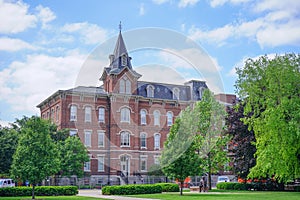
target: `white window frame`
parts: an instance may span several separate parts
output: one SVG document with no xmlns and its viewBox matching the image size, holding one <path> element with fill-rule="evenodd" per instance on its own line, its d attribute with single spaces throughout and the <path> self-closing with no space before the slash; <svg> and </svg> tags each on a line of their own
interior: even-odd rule
<svg viewBox="0 0 300 200">
<path fill-rule="evenodd" d="M 154 120 L 154 126 L 160 126 L 160 111 L 158 110 L 154 110 L 153 114 Z"/>
<path fill-rule="evenodd" d="M 92 120 L 92 107 L 90 106 L 86 106 L 85 109 L 85 122 L 91 122 Z"/>
<path fill-rule="evenodd" d="M 147 114 L 147 111 L 145 109 L 141 109 L 140 112 L 140 116 L 141 122 L 140 120 L 141 125 L 146 125 L 147 123 L 147 116 L 146 118 Z"/>
<path fill-rule="evenodd" d="M 77 136 L 78 132 L 78 130 L 76 129 L 70 129 L 69 131 L 69 135 L 72 136 Z"/>
<path fill-rule="evenodd" d="M 98 131 L 98 147 L 105 147 L 105 132 L 101 130 L 102 131 Z"/>
<path fill-rule="evenodd" d="M 173 87 L 173 99 L 179 100 L 180 91 L 179 88 L 175 87 L 174 89 Z"/>
<path fill-rule="evenodd" d="M 157 133 L 155 133 L 154 136 L 154 149 L 160 149 L 161 134 Z"/>
<path fill-rule="evenodd" d="M 105 170 L 105 156 L 103 155 L 98 155 L 98 172 L 104 172 Z"/>
<path fill-rule="evenodd" d="M 130 147 L 130 133 L 127 131 L 122 131 L 120 134 L 120 146 L 123 147 Z"/>
<path fill-rule="evenodd" d="M 131 83 L 128 77 L 126 76 L 125 76 L 121 78 L 119 82 L 119 92 L 122 94 L 131 94 Z"/>
<path fill-rule="evenodd" d="M 84 165 L 84 171 L 86 172 L 90 172 L 91 170 L 91 157 L 89 154 L 89 161 L 85 162 Z"/>
<path fill-rule="evenodd" d="M 86 147 L 90 147 L 93 145 L 91 144 L 92 138 L 92 130 L 84 130 L 84 143 Z"/>
<path fill-rule="evenodd" d="M 120 111 L 121 119 L 120 121 L 123 122 L 130 123 L 130 109 L 127 107 L 122 107 Z"/>
<path fill-rule="evenodd" d="M 71 105 L 70 108 L 70 121 L 77 121 L 77 106 L 75 105 Z"/>
<path fill-rule="evenodd" d="M 153 85 L 148 85 L 147 88 L 147 97 L 153 98 L 154 96 L 154 89 L 155 89 Z"/>
<path fill-rule="evenodd" d="M 159 161 L 160 157 L 161 156 L 155 155 L 154 156 L 154 164 L 159 165 L 160 165 L 160 159 Z"/>
<path fill-rule="evenodd" d="M 98 122 L 106 123 L 105 122 L 105 108 L 103 107 L 99 107 L 98 110 Z"/>
<path fill-rule="evenodd" d="M 168 111 L 167 114 L 167 126 L 172 126 L 173 124 L 173 113 L 170 111 Z"/>
<path fill-rule="evenodd" d="M 141 134 L 140 132 L 140 147 L 144 149 L 147 149 L 147 133 L 142 132 Z M 144 144 L 144 145 L 141 144 L 145 143 Z"/>
<path fill-rule="evenodd" d="M 147 156 L 141 156 L 140 159 L 140 171 L 143 172 L 147 172 Z M 144 163 L 144 169 L 143 166 L 143 161 Z"/>
</svg>

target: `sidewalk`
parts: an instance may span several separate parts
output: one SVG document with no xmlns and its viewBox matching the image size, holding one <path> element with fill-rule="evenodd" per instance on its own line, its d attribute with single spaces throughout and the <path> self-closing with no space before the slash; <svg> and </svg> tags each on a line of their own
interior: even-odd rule
<svg viewBox="0 0 300 200">
<path fill-rule="evenodd" d="M 156 200 L 158 199 L 154 199 L 138 198 L 122 196 L 104 195 L 101 194 L 101 190 L 94 189 L 94 190 L 85 189 L 83 190 L 79 190 L 78 196 L 94 197 L 99 198 L 107 199 L 120 200 Z"/>
</svg>

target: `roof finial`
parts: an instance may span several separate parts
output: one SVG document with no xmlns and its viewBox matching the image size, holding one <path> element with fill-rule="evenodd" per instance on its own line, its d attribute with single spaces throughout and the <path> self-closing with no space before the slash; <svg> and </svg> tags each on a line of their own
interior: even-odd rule
<svg viewBox="0 0 300 200">
<path fill-rule="evenodd" d="M 120 33 L 122 29 L 122 25 L 120 20 L 119 27 L 119 28 Z"/>
</svg>

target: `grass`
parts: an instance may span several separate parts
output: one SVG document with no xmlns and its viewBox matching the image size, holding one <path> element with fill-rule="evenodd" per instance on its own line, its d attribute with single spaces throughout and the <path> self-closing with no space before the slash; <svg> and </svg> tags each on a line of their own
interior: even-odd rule
<svg viewBox="0 0 300 200">
<path fill-rule="evenodd" d="M 259 200 L 299 200 L 300 198 L 300 193 L 298 192 L 260 192 L 252 191 L 244 192 L 246 191 L 241 192 L 237 191 L 225 191 L 221 193 L 218 192 L 214 193 L 214 191 L 212 192 L 206 193 L 184 192 L 182 197 L 178 194 L 180 193 L 170 193 L 156 194 L 152 194 L 134 195 L 134 197 L 144 198 L 148 198 L 166 200 L 254 200 L 252 199 Z"/>
<path fill-rule="evenodd" d="M 103 199 L 101 198 L 86 197 L 80 196 L 46 196 L 48 197 L 41 196 L 43 197 L 39 196 L 36 196 L 35 199 L 38 200 L 74 200 L 72 199 L 77 200 L 88 200 Z M 28 197 L 0 197 L 1 200 L 3 199 L 4 200 L 31 200 L 31 197 L 27 196 Z"/>
</svg>

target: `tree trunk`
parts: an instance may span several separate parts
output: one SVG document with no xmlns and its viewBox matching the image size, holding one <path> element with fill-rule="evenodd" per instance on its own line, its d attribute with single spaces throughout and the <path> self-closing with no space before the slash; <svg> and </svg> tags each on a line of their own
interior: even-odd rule
<svg viewBox="0 0 300 200">
<path fill-rule="evenodd" d="M 184 181 L 180 181 L 180 195 L 183 195 L 183 187 Z"/>
<path fill-rule="evenodd" d="M 32 184 L 32 199 L 35 199 L 35 184 Z"/>
<path fill-rule="evenodd" d="M 211 164 L 211 157 L 209 156 L 211 156 L 209 152 L 208 154 L 208 190 L 211 190 L 212 189 L 211 178 L 211 167 L 212 169 Z"/>
</svg>

